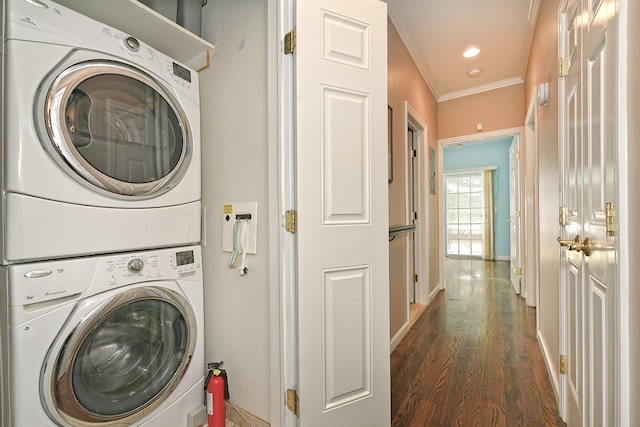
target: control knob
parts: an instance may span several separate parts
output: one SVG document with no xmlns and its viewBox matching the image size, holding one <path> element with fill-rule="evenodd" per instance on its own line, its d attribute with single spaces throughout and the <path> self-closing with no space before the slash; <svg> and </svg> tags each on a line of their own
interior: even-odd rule
<svg viewBox="0 0 640 427">
<path fill-rule="evenodd" d="M 130 260 L 127 265 L 128 270 L 131 272 L 139 272 L 143 269 L 144 265 L 143 261 L 139 258 L 135 258 L 135 259 Z"/>
<path fill-rule="evenodd" d="M 130 51 L 137 52 L 140 48 L 140 42 L 136 39 L 133 37 L 127 37 L 125 40 L 125 45 Z"/>
</svg>

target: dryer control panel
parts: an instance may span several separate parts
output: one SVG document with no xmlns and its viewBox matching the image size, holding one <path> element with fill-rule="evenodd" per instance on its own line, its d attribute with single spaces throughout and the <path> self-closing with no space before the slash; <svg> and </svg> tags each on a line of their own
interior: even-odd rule
<svg viewBox="0 0 640 427">
<path fill-rule="evenodd" d="M 135 37 L 108 25 L 99 22 L 55 2 L 48 0 L 9 0 L 6 9 L 9 15 L 6 27 L 6 39 L 23 40 L 65 46 L 76 49 L 113 55 L 147 71 L 171 84 L 171 86 L 199 105 L 199 81 L 197 72 L 178 62 Z"/>
</svg>

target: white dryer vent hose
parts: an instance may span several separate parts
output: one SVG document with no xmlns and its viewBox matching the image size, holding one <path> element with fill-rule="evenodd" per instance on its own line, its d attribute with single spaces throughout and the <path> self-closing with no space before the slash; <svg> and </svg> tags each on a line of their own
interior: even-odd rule
<svg viewBox="0 0 640 427">
<path fill-rule="evenodd" d="M 244 277 L 248 272 L 247 260 L 245 248 L 245 244 L 247 225 L 247 219 L 236 219 L 233 230 L 233 247 L 230 258 L 228 263 L 231 268 L 237 267 L 240 275 Z"/>
</svg>

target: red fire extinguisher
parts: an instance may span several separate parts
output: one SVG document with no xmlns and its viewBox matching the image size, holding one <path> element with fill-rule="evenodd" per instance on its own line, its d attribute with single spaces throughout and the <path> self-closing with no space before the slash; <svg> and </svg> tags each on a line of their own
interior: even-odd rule
<svg viewBox="0 0 640 427">
<path fill-rule="evenodd" d="M 207 427 L 225 427 L 225 400 L 229 398 L 229 394 L 226 371 L 220 368 L 224 362 L 218 362 L 214 363 L 209 363 L 207 367 L 208 373 L 205 383 L 206 393 L 207 418 L 208 422 Z"/>
</svg>

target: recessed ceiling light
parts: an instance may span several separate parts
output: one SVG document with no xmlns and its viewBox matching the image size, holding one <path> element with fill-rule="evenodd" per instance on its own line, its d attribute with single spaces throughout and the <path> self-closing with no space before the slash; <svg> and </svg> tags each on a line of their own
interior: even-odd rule
<svg viewBox="0 0 640 427">
<path fill-rule="evenodd" d="M 468 49 L 463 53 L 463 57 L 467 58 L 471 58 L 474 57 L 479 54 L 480 51 L 481 50 L 475 47 L 472 47 Z"/>
<path fill-rule="evenodd" d="M 481 72 L 481 69 L 479 68 L 474 68 L 470 70 L 469 69 L 468 76 L 470 77 L 474 77 L 478 76 Z"/>
</svg>

